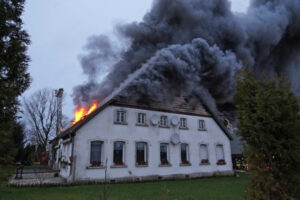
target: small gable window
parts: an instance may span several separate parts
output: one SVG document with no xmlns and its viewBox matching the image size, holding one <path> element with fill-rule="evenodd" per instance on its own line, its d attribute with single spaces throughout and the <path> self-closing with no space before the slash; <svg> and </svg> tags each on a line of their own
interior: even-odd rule
<svg viewBox="0 0 300 200">
<path fill-rule="evenodd" d="M 205 121 L 203 120 L 199 120 L 199 130 L 203 130 L 202 131 L 206 130 L 205 123 Z"/>
<path fill-rule="evenodd" d="M 179 128 L 183 129 L 187 129 L 187 119 L 185 118 L 180 118 L 180 124 Z"/>
<path fill-rule="evenodd" d="M 122 124 L 126 124 L 126 111 L 122 110 L 116 110 L 115 115 L 115 123 Z"/>
<path fill-rule="evenodd" d="M 146 125 L 146 114 L 144 113 L 138 113 L 137 118 L 137 124 L 142 125 Z"/>
<path fill-rule="evenodd" d="M 160 127 L 168 127 L 168 117 L 166 116 L 161 116 L 160 118 L 160 122 L 159 123 Z"/>
</svg>

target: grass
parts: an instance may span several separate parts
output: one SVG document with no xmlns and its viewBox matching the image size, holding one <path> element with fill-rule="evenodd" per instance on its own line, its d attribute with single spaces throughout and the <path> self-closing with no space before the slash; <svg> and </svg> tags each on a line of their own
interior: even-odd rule
<svg viewBox="0 0 300 200">
<path fill-rule="evenodd" d="M 6 185 L 8 180 L 11 176 L 13 173 L 15 168 L 12 166 L 6 166 L 0 165 L 0 192 L 1 190 L 1 188 Z M 1 193 L 0 194 L 0 199 L 1 197 Z"/>
<path fill-rule="evenodd" d="M 242 174 L 239 177 L 217 177 L 188 180 L 166 181 L 142 183 L 120 184 L 112 184 L 108 186 L 108 199 L 111 200 L 170 200 L 196 200 L 200 199 L 211 200 L 237 200 L 244 199 L 244 191 L 245 187 L 249 181 L 248 175 Z M 81 185 L 83 186 L 45 187 L 38 187 L 16 188 L 8 187 L 4 186 L 0 187 L 0 200 L 48 200 L 100 200 L 100 195 L 103 191 L 103 185 Z"/>
</svg>

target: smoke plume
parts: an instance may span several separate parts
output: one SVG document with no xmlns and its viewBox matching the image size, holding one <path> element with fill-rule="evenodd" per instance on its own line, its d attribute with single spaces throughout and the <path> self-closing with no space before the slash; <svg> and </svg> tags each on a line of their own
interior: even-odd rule
<svg viewBox="0 0 300 200">
<path fill-rule="evenodd" d="M 84 105 L 96 100 L 101 101 L 127 80 L 128 87 L 151 99 L 161 99 L 163 90 L 167 90 L 170 96 L 175 95 L 179 91 L 183 91 L 191 96 L 201 97 L 205 93 L 210 94 L 218 105 L 230 103 L 235 92 L 235 82 L 234 78 L 236 71 L 244 65 L 253 68 L 256 73 L 286 73 L 290 78 L 293 90 L 299 95 L 300 91 L 300 4 L 300 0 L 253 0 L 246 14 L 236 14 L 231 12 L 228 0 L 154 0 L 151 10 L 144 17 L 142 22 L 123 25 L 117 27 L 118 33 L 131 43 L 125 50 L 121 51 L 105 36 L 101 36 L 90 39 L 87 46 L 89 53 L 81 58 L 81 62 L 84 73 L 88 75 L 89 81 L 74 88 L 74 104 L 79 105 Z M 96 77 L 104 71 L 108 73 L 104 80 L 98 82 Z"/>
</svg>

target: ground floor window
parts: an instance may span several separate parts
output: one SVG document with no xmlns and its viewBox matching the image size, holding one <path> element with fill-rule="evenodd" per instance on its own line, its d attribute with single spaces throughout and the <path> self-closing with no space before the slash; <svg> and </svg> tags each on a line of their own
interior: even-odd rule
<svg viewBox="0 0 300 200">
<path fill-rule="evenodd" d="M 114 143 L 113 159 L 114 165 L 124 165 L 124 142 L 118 141 Z"/>
<path fill-rule="evenodd" d="M 184 164 L 189 164 L 188 153 L 188 144 L 181 144 L 181 163 Z"/>
<path fill-rule="evenodd" d="M 161 165 L 167 165 L 169 164 L 168 157 L 168 144 L 164 143 L 161 143 L 160 146 L 160 157 Z"/>
<path fill-rule="evenodd" d="M 103 166 L 103 149 L 104 145 L 103 141 L 90 141 L 90 166 L 92 167 Z M 149 159 L 149 151 L 147 142 L 135 142 L 135 161 L 136 165 L 148 165 Z M 121 141 L 115 141 L 113 144 L 113 165 L 119 166 L 121 165 L 125 165 L 125 142 Z M 160 165 L 170 165 L 170 147 L 168 143 L 160 143 Z M 189 165 L 191 161 L 190 159 L 189 144 L 183 142 L 180 146 L 180 161 L 179 159 L 181 165 Z M 225 157 L 224 144 L 216 144 L 215 148 L 216 162 L 217 165 L 226 165 Z M 199 154 L 200 158 L 200 164 L 203 165 L 210 164 L 209 155 L 208 144 L 200 144 L 200 150 Z"/>
<path fill-rule="evenodd" d="M 222 165 L 226 164 L 225 162 L 224 153 L 224 149 L 222 144 L 218 144 L 217 146 L 216 144 L 216 153 L 217 163 L 218 165 Z"/>
<path fill-rule="evenodd" d="M 209 164 L 208 151 L 208 146 L 205 144 L 201 144 L 200 147 L 200 164 Z"/>
<path fill-rule="evenodd" d="M 101 161 L 102 146 L 103 142 L 101 141 L 92 141 L 91 144 L 90 161 L 91 166 L 95 166 L 93 167 L 100 166 L 102 164 Z"/>
<path fill-rule="evenodd" d="M 136 145 L 136 164 L 139 165 L 145 165 L 149 164 L 147 162 L 147 143 L 143 142 L 137 142 Z"/>
</svg>

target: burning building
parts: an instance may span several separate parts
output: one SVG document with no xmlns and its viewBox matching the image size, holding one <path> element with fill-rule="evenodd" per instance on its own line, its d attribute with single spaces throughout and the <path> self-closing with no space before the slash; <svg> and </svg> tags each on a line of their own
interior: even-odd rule
<svg viewBox="0 0 300 200">
<path fill-rule="evenodd" d="M 296 94 L 300 94 L 299 68 L 300 32 L 300 4 L 298 0 L 283 1 L 279 0 L 253 0 L 246 14 L 236 14 L 231 12 L 228 0 L 154 0 L 152 8 L 144 17 L 142 22 L 123 25 L 116 28 L 129 45 L 119 48 L 104 35 L 91 38 L 87 46 L 89 53 L 81 58 L 83 71 L 88 77 L 88 82 L 74 88 L 74 103 L 78 106 L 76 123 L 60 135 L 62 155 L 58 157 L 66 163 L 60 173 L 65 177 L 76 180 L 95 178 L 103 179 L 106 167 L 111 179 L 122 178 L 185 175 L 201 176 L 205 174 L 224 173 L 232 173 L 229 141 L 231 137 L 216 117 L 220 109 L 226 116 L 232 104 L 235 88 L 235 73 L 244 66 L 253 70 L 258 79 L 262 72 L 268 75 L 275 73 L 283 73 L 287 75 Z M 104 72 L 108 75 L 99 82 L 98 75 Z M 188 129 L 182 128 L 185 124 Z"/>
<path fill-rule="evenodd" d="M 194 99 L 180 94 L 169 102 L 156 100 L 147 101 L 134 93 L 128 97 L 126 92 L 125 96 L 121 94 L 109 97 L 99 104 L 95 110 L 78 121 L 60 135 L 60 175 L 70 181 L 81 181 L 100 180 L 123 181 L 152 180 L 170 178 L 198 177 L 216 175 L 233 175 L 232 168 L 230 142 L 231 137 L 227 130 L 203 104 L 193 103 Z"/>
</svg>

